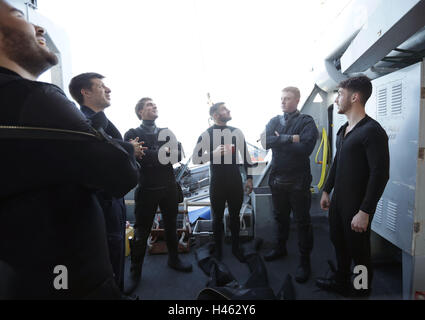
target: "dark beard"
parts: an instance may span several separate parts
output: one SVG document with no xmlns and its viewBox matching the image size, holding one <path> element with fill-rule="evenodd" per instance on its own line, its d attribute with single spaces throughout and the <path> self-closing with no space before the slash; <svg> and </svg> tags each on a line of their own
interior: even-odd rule
<svg viewBox="0 0 425 320">
<path fill-rule="evenodd" d="M 52 52 L 44 50 L 36 44 L 33 38 L 23 32 L 2 25 L 0 31 L 3 35 L 3 40 L 5 53 L 8 58 L 16 63 L 33 76 L 37 77 L 58 63 L 58 57 Z"/>
<path fill-rule="evenodd" d="M 227 122 L 231 121 L 232 119 L 232 117 L 228 117 L 222 116 L 219 118 L 220 121 L 227 124 Z"/>
</svg>

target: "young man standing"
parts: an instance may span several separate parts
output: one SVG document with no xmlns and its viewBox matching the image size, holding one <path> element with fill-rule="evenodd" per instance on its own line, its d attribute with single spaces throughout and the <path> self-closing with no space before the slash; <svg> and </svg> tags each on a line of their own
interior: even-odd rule
<svg viewBox="0 0 425 320">
<path fill-rule="evenodd" d="M 120 141 L 124 141 L 119 131 L 105 115 L 104 110 L 111 105 L 110 98 L 111 91 L 103 82 L 104 77 L 97 73 L 85 73 L 77 76 L 72 79 L 69 86 L 69 90 L 72 96 L 80 106 L 82 112 L 90 121 L 92 126 L 98 130 L 102 130 L 111 137 Z M 111 262 L 113 268 L 115 281 L 120 289 L 124 289 L 125 238 L 126 218 L 126 210 L 124 198 L 116 198 L 101 189 L 96 194 L 103 211 L 105 218 L 108 245 Z M 143 149 L 142 144 L 137 141 L 130 141 L 134 146 L 136 158 L 141 158 L 143 155 Z"/>
<path fill-rule="evenodd" d="M 140 175 L 139 186 L 135 193 L 136 208 L 135 213 L 136 218 L 134 239 L 131 243 L 131 264 L 129 282 L 125 292 L 130 293 L 135 290 L 140 280 L 147 243 L 152 227 L 155 215 L 159 205 L 162 215 L 169 258 L 168 265 L 177 271 L 192 272 L 192 265 L 181 260 L 178 255 L 178 242 L 176 228 L 178 209 L 177 186 L 173 168 L 173 164 L 182 160 L 182 147 L 173 134 L 169 129 L 161 129 L 156 126 L 155 122 L 158 117 L 158 108 L 151 98 L 143 98 L 136 104 L 136 116 L 143 121 L 140 127 L 128 131 L 123 138 L 127 141 L 135 140 L 144 141 L 146 149 L 144 158 L 140 160 Z"/>
<path fill-rule="evenodd" d="M 348 122 L 337 132 L 337 152 L 326 184 L 322 195 L 321 204 L 322 209 L 329 210 L 330 236 L 335 249 L 337 262 L 337 273 L 328 279 L 317 279 L 317 286 L 325 290 L 332 291 L 345 295 L 351 295 L 351 264 L 353 260 L 355 265 L 366 267 L 368 279 L 367 288 L 363 288 L 354 292 L 358 296 L 369 296 L 373 275 L 371 260 L 370 235 L 372 218 L 389 178 L 389 159 L 388 136 L 379 123 L 368 116 L 365 111 L 365 106 L 372 93 L 372 85 L 369 79 L 363 75 L 343 81 L 339 86 L 338 96 L 335 101 L 338 107 L 338 113 L 346 115 Z M 333 189 L 332 201 L 329 195 Z"/>
<path fill-rule="evenodd" d="M 312 179 L 309 158 L 314 149 L 318 136 L 317 126 L 311 116 L 302 114 L 297 110 L 300 99 L 300 92 L 298 88 L 288 87 L 282 90 L 282 110 L 284 114 L 275 117 L 267 124 L 265 134 L 262 139 L 266 149 L 272 149 L 273 155 L 269 184 L 272 192 L 273 210 L 276 223 L 276 241 L 275 248 L 263 258 L 267 261 L 276 260 L 287 255 L 286 243 L 289 237 L 290 223 L 290 214 L 292 210 L 297 225 L 299 250 L 300 254 L 300 263 L 295 276 L 296 281 L 302 283 L 307 281 L 311 273 L 310 256 L 313 246 L 313 233 L 310 216 L 311 196 L 310 188 Z"/>
<path fill-rule="evenodd" d="M 197 146 L 194 151 L 192 159 L 194 164 L 199 164 L 211 161 L 211 167 L 210 198 L 213 217 L 213 231 L 215 242 L 215 255 L 220 260 L 222 256 L 223 229 L 223 219 L 225 207 L 227 202 L 229 211 L 232 242 L 232 252 L 241 262 L 245 260 L 240 247 L 239 235 L 240 231 L 240 212 L 243 201 L 244 193 L 242 182 L 241 173 L 239 169 L 240 164 L 244 166 L 247 174 L 247 181 L 244 189 L 250 194 L 253 188 L 252 176 L 248 171 L 250 164 L 250 158 L 244 137 L 242 133 L 239 129 L 226 125 L 232 118 L 229 111 L 224 103 L 217 103 L 210 108 L 210 116 L 214 121 L 214 125 L 201 135 L 198 140 Z"/>
</svg>

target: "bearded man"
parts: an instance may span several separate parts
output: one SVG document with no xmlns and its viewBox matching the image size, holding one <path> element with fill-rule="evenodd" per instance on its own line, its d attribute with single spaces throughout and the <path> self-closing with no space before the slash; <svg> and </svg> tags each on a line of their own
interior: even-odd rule
<svg viewBox="0 0 425 320">
<path fill-rule="evenodd" d="M 124 142 L 119 143 L 91 127 L 84 116 L 59 88 L 53 85 L 35 81 L 39 76 L 57 63 L 59 59 L 47 48 L 44 28 L 29 23 L 23 13 L 4 0 L 0 1 L 0 147 L 3 151 L 0 169 L 2 180 L 0 188 L 0 282 L 0 298 L 13 299 L 121 299 L 121 293 L 115 283 L 109 258 L 103 213 L 95 195 L 97 190 L 103 190 L 116 197 L 122 197 L 137 184 L 138 170 L 132 145 Z"/>
</svg>

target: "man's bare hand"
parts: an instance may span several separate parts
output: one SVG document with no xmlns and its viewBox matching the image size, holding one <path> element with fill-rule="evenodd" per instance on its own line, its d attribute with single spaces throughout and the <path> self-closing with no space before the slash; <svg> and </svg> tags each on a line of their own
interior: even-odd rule
<svg viewBox="0 0 425 320">
<path fill-rule="evenodd" d="M 351 227 L 353 231 L 358 232 L 366 232 L 369 224 L 369 214 L 366 213 L 360 210 L 353 218 L 351 223 Z"/>
<path fill-rule="evenodd" d="M 328 193 L 324 191 L 322 194 L 321 200 L 320 203 L 322 210 L 329 210 L 330 204 L 330 198 Z"/>
<path fill-rule="evenodd" d="M 217 147 L 213 152 L 213 157 L 220 157 L 220 156 L 228 154 L 230 151 L 231 153 L 231 148 L 230 150 L 223 145 L 221 145 Z"/>
<path fill-rule="evenodd" d="M 144 151 L 148 149 L 147 147 L 143 147 L 144 142 L 143 141 L 139 142 L 139 137 L 135 138 L 137 139 L 131 140 L 130 141 L 130 142 L 133 146 L 135 151 L 135 155 L 136 159 L 142 159 L 145 154 Z"/>
<path fill-rule="evenodd" d="M 245 186 L 245 190 L 248 195 L 252 193 L 253 189 L 253 180 L 251 179 L 247 179 Z"/>
<path fill-rule="evenodd" d="M 279 137 L 280 135 L 276 130 L 275 132 L 275 136 Z"/>
<path fill-rule="evenodd" d="M 293 138 L 293 143 L 300 143 L 300 136 L 298 135 L 294 135 L 292 136 Z"/>
</svg>

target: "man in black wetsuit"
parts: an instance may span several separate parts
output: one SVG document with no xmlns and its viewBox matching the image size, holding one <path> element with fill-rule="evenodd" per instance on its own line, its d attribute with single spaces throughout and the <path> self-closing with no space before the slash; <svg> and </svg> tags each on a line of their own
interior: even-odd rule
<svg viewBox="0 0 425 320">
<path fill-rule="evenodd" d="M 182 160 L 182 147 L 172 132 L 168 129 L 161 129 L 156 126 L 155 121 L 158 117 L 157 105 L 149 98 L 142 98 L 136 106 L 136 115 L 143 121 L 140 127 L 128 131 L 123 138 L 127 141 L 134 140 L 143 141 L 146 148 L 144 157 L 139 162 L 141 167 L 139 185 L 135 193 L 136 206 L 135 211 L 136 222 L 134 239 L 131 243 L 131 264 L 129 281 L 125 293 L 132 293 L 140 281 L 143 262 L 146 250 L 147 242 L 158 206 L 161 210 L 164 226 L 168 255 L 168 265 L 173 269 L 184 272 L 192 272 L 192 265 L 184 262 L 178 257 L 178 242 L 176 230 L 176 223 L 178 212 L 177 185 L 172 165 Z"/>
<path fill-rule="evenodd" d="M 240 245 L 239 237 L 240 229 L 240 212 L 243 201 L 244 193 L 241 174 L 239 167 L 242 165 L 246 168 L 247 178 L 245 189 L 250 194 L 253 188 L 252 176 L 248 170 L 251 165 L 250 158 L 244 137 L 242 133 L 239 129 L 232 127 L 226 125 L 232 118 L 229 111 L 224 103 L 217 103 L 210 108 L 210 115 L 215 124 L 200 136 L 192 158 L 193 163 L 196 164 L 211 162 L 210 198 L 213 217 L 213 230 L 215 242 L 215 255 L 218 259 L 222 259 L 223 230 L 224 232 L 223 218 L 225 207 L 227 202 L 229 211 L 232 242 L 232 252 L 241 262 L 245 260 Z"/>
<path fill-rule="evenodd" d="M 383 193 L 389 178 L 389 159 L 388 136 L 379 123 L 368 116 L 365 111 L 365 106 L 372 93 L 372 85 L 369 79 L 364 76 L 347 79 L 339 85 L 338 96 L 335 101 L 338 106 L 338 113 L 346 115 L 348 122 L 340 128 L 337 134 L 337 150 L 328 179 L 323 192 L 321 202 L 322 209 L 329 210 L 330 236 L 335 249 L 337 262 L 337 273 L 328 279 L 317 279 L 317 286 L 323 289 L 336 292 L 344 295 L 369 296 L 373 275 L 371 259 L 370 237 L 372 220 L 378 203 Z M 362 266 L 366 267 L 368 278 L 367 288 L 365 287 L 352 291 L 351 278 L 351 265 L 353 260 L 356 266 Z M 328 196 L 333 189 L 332 201 Z"/>
<path fill-rule="evenodd" d="M 104 77 L 97 73 L 85 73 L 77 76 L 72 79 L 69 86 L 69 90 L 72 96 L 80 106 L 82 112 L 90 121 L 92 126 L 98 130 L 102 130 L 112 138 L 123 142 L 123 139 L 119 131 L 109 119 L 108 119 L 103 111 L 111 105 L 110 98 L 111 91 L 103 82 Z M 97 192 L 97 197 L 104 213 L 109 251 L 111 262 L 113 268 L 115 281 L 120 289 L 124 289 L 125 238 L 126 218 L 126 210 L 124 198 L 116 198 L 102 190 Z M 142 144 L 137 141 L 130 141 L 134 146 L 136 158 L 141 158 L 143 154 Z"/>
<path fill-rule="evenodd" d="M 58 59 L 47 47 L 43 28 L 28 23 L 23 13 L 4 1 L 0 0 L 0 144 L 2 152 L 0 171 L 0 261 L 0 284 L 4 283 L 2 277 L 6 276 L 8 289 L 3 298 L 26 299 L 121 299 L 121 293 L 114 281 L 107 247 L 104 217 L 95 194 L 97 190 L 104 190 L 115 197 L 122 197 L 137 184 L 138 170 L 132 145 L 124 142 L 120 144 L 92 128 L 82 114 L 57 86 L 36 81 L 39 75 L 57 63 Z"/>
<path fill-rule="evenodd" d="M 313 151 L 318 137 L 318 130 L 313 118 L 308 115 L 301 114 L 297 109 L 300 99 L 300 92 L 298 88 L 288 87 L 282 90 L 282 109 L 284 114 L 275 117 L 267 124 L 265 134 L 262 139 L 263 145 L 266 149 L 272 149 L 273 154 L 272 165 L 269 181 L 272 193 L 273 211 L 276 223 L 276 242 L 275 247 L 271 252 L 264 256 L 265 260 L 270 261 L 283 257 L 287 255 L 286 243 L 289 237 L 290 223 L 290 214 L 292 210 L 297 225 L 300 262 L 296 272 L 295 278 L 297 282 L 302 283 L 307 281 L 311 272 L 310 257 L 313 246 L 313 233 L 310 216 L 311 194 L 310 188 L 312 180 L 309 157 Z"/>
</svg>

